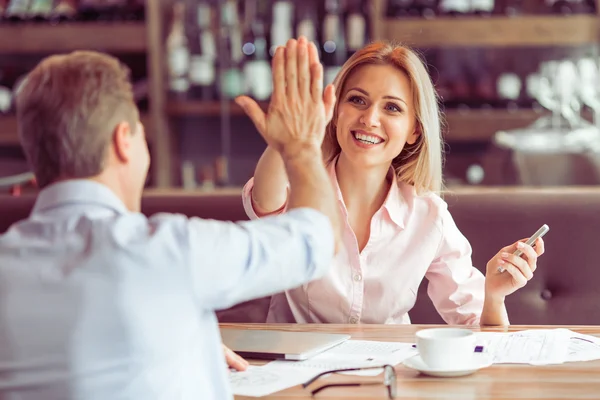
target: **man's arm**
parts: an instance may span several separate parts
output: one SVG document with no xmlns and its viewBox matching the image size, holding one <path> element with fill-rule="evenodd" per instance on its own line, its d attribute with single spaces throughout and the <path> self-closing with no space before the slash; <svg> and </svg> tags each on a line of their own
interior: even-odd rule
<svg viewBox="0 0 600 400">
<path fill-rule="evenodd" d="M 334 253 L 334 236 L 330 221 L 325 215 L 310 208 L 298 208 L 280 216 L 266 217 L 258 220 L 236 223 L 192 218 L 185 221 L 186 248 L 189 281 L 199 306 L 205 309 L 216 310 L 224 309 L 245 301 L 269 295 L 293 288 L 323 276 L 331 264 Z"/>
</svg>

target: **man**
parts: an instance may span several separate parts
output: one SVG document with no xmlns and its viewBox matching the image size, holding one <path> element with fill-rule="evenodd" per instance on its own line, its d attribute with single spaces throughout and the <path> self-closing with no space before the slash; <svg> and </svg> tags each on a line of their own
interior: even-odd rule
<svg viewBox="0 0 600 400">
<path fill-rule="evenodd" d="M 340 235 L 340 221 L 331 186 L 321 159 L 322 132 L 331 115 L 334 98 L 329 87 L 323 99 L 322 74 L 315 47 L 302 38 L 278 50 L 274 58 L 274 93 L 266 119 L 260 121 L 260 131 L 267 143 L 282 154 L 290 180 L 290 211 L 287 215 L 238 224 L 163 214 L 148 219 L 138 211 L 150 159 L 126 70 L 114 58 L 92 52 L 79 52 L 46 58 L 28 76 L 16 99 L 21 142 L 41 190 L 30 217 L 11 227 L 0 239 L 0 399 L 218 399 L 231 398 L 214 310 L 297 286 L 322 276 L 330 263 Z"/>
</svg>

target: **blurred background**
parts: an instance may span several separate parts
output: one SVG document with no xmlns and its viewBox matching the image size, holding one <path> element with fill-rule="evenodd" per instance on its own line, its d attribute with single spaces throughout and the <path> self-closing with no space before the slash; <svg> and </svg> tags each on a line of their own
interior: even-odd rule
<svg viewBox="0 0 600 400">
<path fill-rule="evenodd" d="M 329 84 L 347 57 L 373 39 L 390 39 L 413 46 L 426 61 L 444 112 L 445 178 L 448 186 L 576 186 L 600 184 L 600 148 L 599 21 L 596 0 L 142 0 L 0 0 L 0 191 L 20 192 L 35 189 L 19 145 L 12 97 L 24 75 L 44 56 L 80 49 L 98 50 L 117 56 L 130 67 L 136 96 L 153 158 L 147 187 L 158 190 L 174 188 L 209 191 L 241 187 L 251 176 L 265 143 L 241 110 L 231 101 L 235 96 L 246 93 L 266 105 L 271 93 L 270 61 L 274 47 L 284 44 L 288 38 L 304 35 L 317 44 L 325 67 L 325 81 Z"/>
</svg>

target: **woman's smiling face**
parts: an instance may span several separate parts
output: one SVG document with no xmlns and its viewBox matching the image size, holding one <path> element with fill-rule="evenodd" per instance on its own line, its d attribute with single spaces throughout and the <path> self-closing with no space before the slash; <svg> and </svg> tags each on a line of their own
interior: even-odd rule
<svg viewBox="0 0 600 400">
<path fill-rule="evenodd" d="M 344 157 L 353 163 L 366 167 L 385 165 L 390 165 L 392 160 L 399 155 L 406 143 L 414 144 L 418 136 L 412 90 L 409 79 L 404 72 L 391 65 L 377 65 L 367 64 L 356 68 L 347 79 L 338 106 L 336 135 Z"/>
</svg>

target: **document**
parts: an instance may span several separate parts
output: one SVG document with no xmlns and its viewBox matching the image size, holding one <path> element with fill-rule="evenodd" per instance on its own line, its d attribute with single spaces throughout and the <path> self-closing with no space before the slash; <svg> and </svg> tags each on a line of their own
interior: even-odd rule
<svg viewBox="0 0 600 400">
<path fill-rule="evenodd" d="M 383 342 L 359 340 L 349 340 L 325 352 L 319 354 L 305 361 L 275 361 L 271 363 L 278 367 L 289 367 L 315 370 L 317 374 L 322 371 L 349 368 L 356 368 L 374 366 L 380 366 L 388 364 L 393 366 L 417 354 L 417 350 L 413 348 L 410 343 L 390 342 Z M 363 375 L 377 375 L 381 373 L 381 370 L 370 370 L 366 371 L 356 371 L 348 372 L 348 374 Z"/>
<path fill-rule="evenodd" d="M 482 332 L 477 333 L 478 343 L 484 346 L 484 352 L 490 354 L 493 358 L 493 362 L 497 364 L 504 363 L 517 363 L 539 365 L 561 364 L 565 362 L 586 361 L 600 359 L 600 339 L 592 336 L 580 334 L 567 329 L 559 328 L 553 329 L 528 330 L 510 333 Z"/>
<path fill-rule="evenodd" d="M 388 365 L 395 365 L 418 353 L 410 343 L 369 341 L 359 340 L 349 340 L 333 348 L 304 361 L 297 361 L 277 360 L 260 367 L 252 366 L 243 372 L 234 372 L 230 374 L 230 382 L 234 394 L 257 397 L 268 395 L 305 382 L 322 372 L 338 369 Z M 353 371 L 352 374 L 361 375 L 377 375 L 383 372 L 381 368 L 367 371 Z"/>
<path fill-rule="evenodd" d="M 569 334 L 569 344 L 567 360 L 568 362 L 587 361 L 596 360 L 600 359 L 600 338 L 567 330 Z"/>
<path fill-rule="evenodd" d="M 293 371 L 286 369 L 280 369 L 274 368 L 270 363 L 263 366 L 249 366 L 246 371 L 238 372 L 232 372 L 230 375 L 230 384 L 234 395 L 240 395 L 254 397 L 261 397 L 304 383 L 316 375 L 312 370 L 308 370 Z"/>
</svg>

